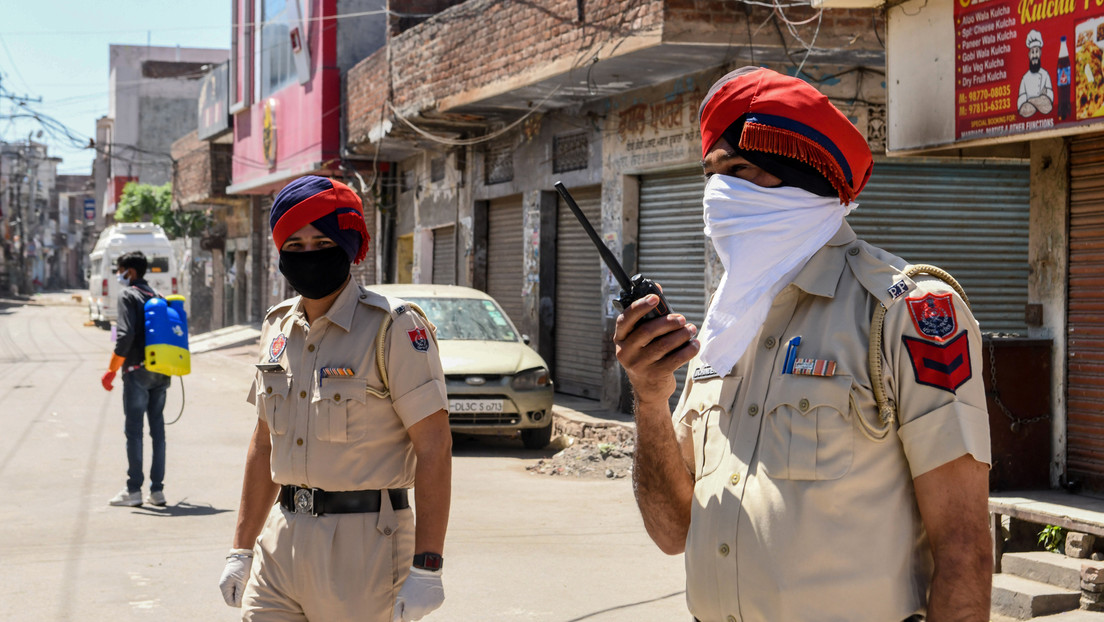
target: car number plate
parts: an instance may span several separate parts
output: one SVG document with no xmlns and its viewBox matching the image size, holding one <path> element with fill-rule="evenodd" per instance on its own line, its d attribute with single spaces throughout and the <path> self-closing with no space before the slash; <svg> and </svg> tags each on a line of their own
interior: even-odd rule
<svg viewBox="0 0 1104 622">
<path fill-rule="evenodd" d="M 453 413 L 493 413 L 502 412 L 504 400 L 472 399 L 468 400 L 458 399 L 449 400 L 449 411 Z"/>
</svg>

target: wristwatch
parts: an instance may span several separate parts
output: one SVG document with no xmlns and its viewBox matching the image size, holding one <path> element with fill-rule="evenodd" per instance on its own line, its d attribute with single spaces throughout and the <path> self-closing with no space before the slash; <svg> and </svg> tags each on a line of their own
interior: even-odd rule
<svg viewBox="0 0 1104 622">
<path fill-rule="evenodd" d="M 413 567 L 431 571 L 439 571 L 443 566 L 443 559 L 440 554 L 428 553 L 423 553 L 415 554 L 413 558 Z"/>
</svg>

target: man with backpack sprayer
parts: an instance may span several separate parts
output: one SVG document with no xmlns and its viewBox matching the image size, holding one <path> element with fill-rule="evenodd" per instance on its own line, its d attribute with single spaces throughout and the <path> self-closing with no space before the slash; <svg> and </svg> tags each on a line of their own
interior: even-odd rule
<svg viewBox="0 0 1104 622">
<path fill-rule="evenodd" d="M 144 328 L 144 307 L 146 302 L 157 295 L 144 279 L 148 263 L 142 251 L 134 251 L 120 256 L 117 263 L 117 278 L 124 287 L 118 296 L 117 337 L 109 368 L 102 378 L 102 384 L 106 390 L 111 391 L 117 372 L 121 369 L 123 373 L 123 400 L 128 466 L 126 487 L 108 501 L 110 505 L 131 507 L 142 506 L 141 486 L 143 482 L 143 418 L 148 416 L 152 450 L 152 460 L 150 470 L 150 490 L 146 502 L 155 506 L 167 505 L 163 489 L 165 465 L 165 438 L 163 409 L 172 377 L 146 369 L 145 363 L 146 338 Z"/>
</svg>

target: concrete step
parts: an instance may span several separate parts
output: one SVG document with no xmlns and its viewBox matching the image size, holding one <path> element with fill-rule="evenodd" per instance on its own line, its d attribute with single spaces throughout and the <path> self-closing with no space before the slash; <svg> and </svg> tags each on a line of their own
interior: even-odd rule
<svg viewBox="0 0 1104 622">
<path fill-rule="evenodd" d="M 1063 555 L 1046 551 L 1033 551 L 1031 552 L 1007 553 L 1002 556 L 1001 564 L 1003 573 L 1015 575 L 1024 578 L 1045 583 L 1068 590 L 1075 591 L 1080 590 L 1080 572 L 1082 564 L 1087 560 L 1070 558 Z"/>
<path fill-rule="evenodd" d="M 1104 622 L 1104 612 L 1091 612 L 1079 609 L 1075 610 L 1034 618 L 1034 622 Z M 1020 619 L 994 613 L 990 617 L 990 622 L 1015 622 Z"/>
<path fill-rule="evenodd" d="M 1006 573 L 993 575 L 992 601 L 991 612 L 1019 620 L 1027 620 L 1038 617 L 1078 609 L 1080 604 L 1080 590 L 1072 591 Z"/>
</svg>

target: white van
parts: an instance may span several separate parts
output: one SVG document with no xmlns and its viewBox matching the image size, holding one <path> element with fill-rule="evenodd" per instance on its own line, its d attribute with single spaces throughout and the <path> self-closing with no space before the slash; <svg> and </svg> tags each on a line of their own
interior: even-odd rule
<svg viewBox="0 0 1104 622">
<path fill-rule="evenodd" d="M 89 256 L 89 314 L 92 321 L 107 324 L 113 322 L 117 314 L 118 294 L 121 287 L 116 278 L 118 257 L 128 252 L 141 251 L 149 262 L 145 279 L 156 292 L 165 295 L 178 293 L 178 269 L 170 242 L 160 225 L 144 223 L 116 223 L 102 232 Z"/>
</svg>

